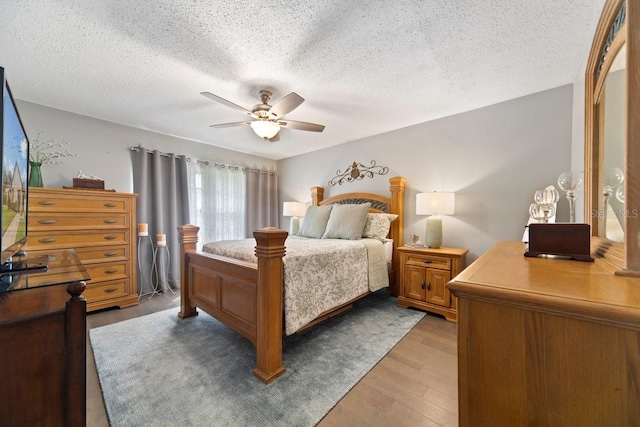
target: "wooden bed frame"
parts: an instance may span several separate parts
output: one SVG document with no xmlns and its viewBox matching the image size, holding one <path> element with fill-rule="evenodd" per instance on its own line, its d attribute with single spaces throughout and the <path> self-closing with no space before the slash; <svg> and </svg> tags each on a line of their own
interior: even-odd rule
<svg viewBox="0 0 640 427">
<path fill-rule="evenodd" d="M 254 375 L 264 383 L 269 383 L 285 372 L 282 362 L 282 340 L 284 320 L 283 301 L 283 260 L 288 232 L 272 227 L 255 230 L 257 264 L 206 253 L 196 250 L 198 227 L 191 225 L 177 227 L 181 244 L 181 297 L 179 317 L 185 318 L 197 315 L 198 307 L 251 341 L 256 349 L 256 367 L 253 371 Z M 321 186 L 311 188 L 312 205 L 316 206 L 334 203 L 372 203 L 371 212 L 383 212 L 397 214 L 398 218 L 392 222 L 389 236 L 393 241 L 392 270 L 390 274 L 390 293 L 397 295 L 398 256 L 395 249 L 403 244 L 403 224 L 405 179 L 401 177 L 390 178 L 390 197 L 368 193 L 346 193 L 323 200 L 324 190 Z M 353 300 L 320 315 L 310 326 L 350 307 Z"/>
</svg>

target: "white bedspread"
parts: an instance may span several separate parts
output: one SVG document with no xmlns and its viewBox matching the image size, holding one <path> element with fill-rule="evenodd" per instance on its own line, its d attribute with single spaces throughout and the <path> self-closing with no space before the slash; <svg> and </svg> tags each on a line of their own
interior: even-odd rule
<svg viewBox="0 0 640 427">
<path fill-rule="evenodd" d="M 375 239 L 348 240 L 332 239 L 310 239 L 291 235 L 285 242 L 286 254 L 283 259 L 284 269 L 284 289 L 285 333 L 291 335 L 325 311 L 351 300 L 368 291 L 375 291 L 388 285 L 387 263 L 383 244 Z M 203 251 L 250 262 L 257 262 L 255 255 L 255 238 L 240 240 L 214 242 L 203 245 Z"/>
</svg>

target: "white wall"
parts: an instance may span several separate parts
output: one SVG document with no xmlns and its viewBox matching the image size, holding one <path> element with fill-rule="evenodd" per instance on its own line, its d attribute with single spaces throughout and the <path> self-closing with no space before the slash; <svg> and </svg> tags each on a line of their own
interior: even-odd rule
<svg viewBox="0 0 640 427">
<path fill-rule="evenodd" d="M 444 245 L 469 248 L 468 263 L 474 260 L 499 240 L 508 239 L 520 240 L 528 216 L 527 211 L 535 190 L 556 183 L 558 175 L 572 166 L 572 85 L 562 87 L 457 115 L 428 122 L 277 162 L 195 142 L 129 127 L 25 102 L 18 101 L 18 107 L 29 137 L 43 130 L 45 138 L 70 141 L 69 150 L 80 156 L 64 159 L 63 165 L 43 166 L 43 177 L 46 187 L 70 186 L 78 170 L 104 178 L 106 188 L 127 192 L 133 190 L 130 147 L 140 144 L 147 148 L 187 155 L 191 157 L 247 166 L 279 170 L 280 201 L 309 201 L 309 187 L 323 185 L 326 197 L 342 192 L 362 191 L 383 192 L 388 190 L 388 178 L 399 175 L 407 177 L 405 239 L 411 234 L 424 235 L 426 217 L 415 215 L 415 193 L 435 190 L 456 192 L 456 215 L 444 218 Z M 338 169 L 343 170 L 355 161 L 367 164 L 372 160 L 391 169 L 386 175 L 333 187 L 326 185 Z M 569 219 L 566 199 L 561 198 L 558 221 Z M 281 218 L 281 228 L 288 229 L 288 218 Z"/>
<path fill-rule="evenodd" d="M 70 142 L 66 148 L 79 157 L 64 158 L 62 165 L 43 165 L 42 170 L 44 185 L 50 187 L 72 186 L 72 179 L 81 169 L 85 174 L 98 176 L 105 181 L 105 188 L 123 192 L 133 192 L 131 153 L 129 148 L 140 145 L 149 149 L 156 149 L 163 152 L 181 154 L 194 158 L 256 168 L 276 170 L 276 162 L 266 159 L 192 141 L 147 131 L 18 100 L 17 105 L 25 130 L 30 138 L 34 138 L 38 132 L 43 132 L 42 139 Z"/>
<path fill-rule="evenodd" d="M 399 175 L 406 177 L 408 186 L 405 196 L 405 240 L 411 234 L 424 235 L 426 217 L 415 215 L 415 195 L 420 192 L 435 191 L 454 191 L 456 195 L 456 215 L 444 218 L 444 245 L 470 249 L 468 264 L 500 240 L 520 240 L 528 217 L 528 209 L 535 191 L 556 182 L 561 172 L 571 169 L 573 85 L 554 89 L 468 112 L 428 122 L 319 151 L 283 160 L 278 162 L 281 201 L 309 201 L 309 187 L 320 185 L 325 187 L 325 198 L 339 193 L 356 191 L 375 192 L 388 191 L 388 178 Z M 326 184 L 339 170 L 344 171 L 353 161 L 368 164 L 372 160 L 391 169 L 387 175 L 331 187 Z M 558 221 L 568 220 L 568 206 L 565 198 L 560 198 Z M 282 218 L 281 228 L 288 228 L 288 218 Z"/>
</svg>

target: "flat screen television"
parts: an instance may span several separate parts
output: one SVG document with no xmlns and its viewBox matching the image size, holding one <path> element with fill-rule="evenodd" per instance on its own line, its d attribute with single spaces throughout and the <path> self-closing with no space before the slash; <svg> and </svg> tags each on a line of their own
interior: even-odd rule
<svg viewBox="0 0 640 427">
<path fill-rule="evenodd" d="M 13 98 L 7 82 L 4 68 L 0 67 L 0 82 L 2 86 L 2 102 L 0 106 L 0 156 L 2 160 L 2 216 L 0 221 L 1 239 L 1 248 L 0 270 L 13 270 L 10 265 L 12 257 L 23 248 L 27 240 L 28 173 L 29 159 L 29 142 L 20 118 Z"/>
</svg>

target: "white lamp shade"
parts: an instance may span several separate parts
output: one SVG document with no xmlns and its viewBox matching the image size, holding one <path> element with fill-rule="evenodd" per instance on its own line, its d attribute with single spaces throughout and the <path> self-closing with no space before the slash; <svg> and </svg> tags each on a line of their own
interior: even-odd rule
<svg viewBox="0 0 640 427">
<path fill-rule="evenodd" d="M 299 202 L 283 202 L 283 216 L 298 217 L 303 217 L 306 212 L 306 207 L 305 203 Z"/>
<path fill-rule="evenodd" d="M 277 123 L 266 120 L 257 120 L 250 123 L 251 127 L 257 135 L 265 139 L 269 139 L 275 136 L 279 131 L 280 127 Z"/>
<path fill-rule="evenodd" d="M 429 193 L 419 193 L 416 197 L 416 215 L 453 215 L 455 211 L 455 193 L 449 192 L 431 192 Z"/>
</svg>

